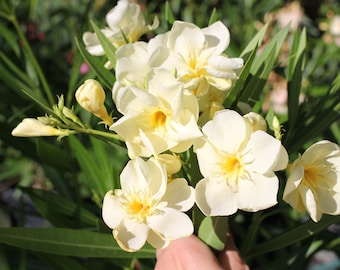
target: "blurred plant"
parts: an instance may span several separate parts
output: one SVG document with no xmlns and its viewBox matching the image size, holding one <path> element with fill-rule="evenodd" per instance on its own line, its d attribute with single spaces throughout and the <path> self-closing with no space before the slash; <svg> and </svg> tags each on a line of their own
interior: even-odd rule
<svg viewBox="0 0 340 270">
<path fill-rule="evenodd" d="M 298 159 L 290 167 L 292 174 L 289 181 L 308 183 L 317 173 L 305 173 L 306 180 L 302 180 L 300 167 L 306 165 L 297 156 L 320 139 L 340 143 L 339 106 L 338 45 L 317 37 L 327 28 L 316 29 L 296 2 L 284 6 L 282 1 L 204 1 L 200 6 L 190 1 L 152 2 L 141 5 L 148 23 L 158 14 L 159 26 L 154 32 L 159 37 L 166 32 L 149 51 L 140 42 L 127 44 L 118 50 L 100 29 L 105 25 L 104 14 L 111 6 L 103 1 L 76 3 L 39 1 L 21 2 L 1 0 L 0 4 L 1 28 L 0 79 L 4 86 L 0 89 L 1 131 L 0 138 L 2 143 L 1 184 L 16 195 L 10 199 L 22 201 L 18 206 L 12 207 L 6 202 L 2 208 L 3 217 L 12 211 L 19 213 L 2 225 L 13 228 L 0 228 L 0 269 L 20 268 L 85 269 L 114 267 L 118 269 L 153 269 L 155 252 L 148 244 L 135 253 L 126 253 L 120 249 L 137 250 L 144 244 L 147 230 L 153 231 L 147 240 L 152 246 L 166 245 L 171 238 L 187 235 L 191 230 L 185 220 L 182 232 L 160 227 L 155 212 L 164 211 L 164 201 L 174 198 L 166 209 L 170 213 L 186 211 L 191 207 L 190 192 L 184 192 L 188 197 L 166 196 L 164 178 L 177 190 L 187 180 L 193 187 L 202 178 L 201 173 L 207 178 L 199 184 L 200 206 L 206 217 L 195 207 L 188 213 L 194 223 L 196 233 L 214 249 L 223 249 L 225 232 L 228 223 L 243 256 L 251 268 L 256 267 L 267 269 L 305 269 L 314 253 L 322 249 L 334 250 L 339 253 L 339 242 L 330 226 L 340 222 L 336 212 L 324 207 L 316 215 L 308 200 L 307 210 L 317 222 L 309 221 L 305 213 L 297 213 L 282 200 L 287 174 L 282 171 L 274 175 L 273 171 L 282 170 L 287 162 L 280 158 L 280 166 L 276 167 L 275 158 L 284 156 L 277 146 L 282 144 L 287 150 L 291 161 Z M 213 127 L 225 132 L 218 118 L 211 121 L 217 110 L 224 117 L 231 114 L 243 123 L 238 128 L 244 136 L 239 149 L 232 149 L 222 141 L 217 142 L 230 156 L 220 163 L 221 175 L 232 179 L 225 187 L 243 198 L 232 210 L 221 215 L 235 213 L 226 219 L 209 214 L 211 198 L 203 196 L 207 181 L 214 182 L 217 174 L 210 174 L 210 169 L 204 167 L 205 152 L 219 154 L 214 145 L 216 139 Z M 219 53 L 227 53 L 222 57 L 213 55 L 215 61 L 193 56 L 175 46 L 171 47 L 171 40 L 187 40 L 176 32 L 167 32 L 171 28 L 183 31 L 196 31 L 191 46 L 205 36 L 210 38 L 220 31 L 212 31 L 214 23 L 219 20 L 229 28 L 231 38 Z M 279 179 L 277 186 L 271 189 L 279 197 L 276 206 L 254 213 L 245 212 L 267 208 L 277 202 L 271 197 L 264 205 L 249 207 L 242 192 L 245 186 L 237 186 L 258 166 L 262 167 L 257 173 L 259 178 L 268 166 L 270 173 L 264 175 Z M 79 36 L 90 29 L 90 24 L 105 54 L 100 56 L 91 56 Z M 33 203 L 47 227 L 25 228 L 24 218 L 31 214 L 24 205 Z M 246 150 L 253 147 L 261 158 L 262 149 L 270 149 L 272 165 L 249 162 Z M 130 214 L 149 225 L 138 228 L 132 246 L 126 244 L 125 228 L 134 228 Z M 147 178 L 156 186 L 145 196 L 137 196 L 145 186 L 139 180 L 148 170 L 156 177 Z M 282 17 L 288 7 L 296 9 L 296 24 L 282 25 Z M 165 48 L 162 61 L 150 61 L 148 53 L 160 45 Z M 202 128 L 209 139 L 204 147 L 200 142 L 194 143 L 199 159 L 190 147 Z M 168 68 L 169 73 L 157 71 L 146 76 L 150 63 Z M 259 148 L 254 142 L 261 135 L 269 137 L 272 143 Z M 163 94 L 158 94 L 174 74 L 186 84 L 171 83 Z M 285 99 L 278 101 L 285 109 L 280 111 L 275 108 L 277 84 Z M 185 55 L 179 68 L 164 56 Z M 110 212 L 110 208 L 121 203 L 125 210 L 115 216 Z M 19 136 L 58 136 L 58 141 L 48 138 L 14 138 L 10 134 Z M 173 127 L 192 124 L 184 136 Z M 145 157 L 154 156 L 147 163 L 138 158 L 128 161 L 141 153 Z M 320 16 L 329 14 L 327 2 L 320 8 Z M 84 21 L 85 15 L 96 17 L 100 24 Z M 148 116 L 159 137 L 150 132 L 150 124 L 144 121 Z M 101 215 L 102 201 L 106 193 L 105 205 L 104 225 Z M 123 181 L 130 175 L 139 175 L 130 184 Z M 217 89 L 224 79 L 229 83 L 227 89 Z M 108 60 L 115 69 L 110 71 L 103 67 Z M 115 105 L 105 92 L 113 90 Z M 197 24 L 174 23 L 175 18 Z M 227 65 L 219 65 L 226 59 L 237 59 Z M 168 149 L 173 150 L 166 156 L 156 155 Z M 149 42 L 153 34 L 149 33 L 141 38 Z M 187 112 L 181 114 L 179 108 L 184 103 Z M 272 97 L 273 103 L 266 104 L 266 96 Z M 184 68 L 186 60 L 190 65 L 190 73 Z M 197 120 L 200 128 L 196 131 L 192 128 Z M 203 63 L 207 73 L 197 68 Z M 138 110 L 146 107 L 143 118 Z M 106 125 L 97 125 L 99 117 Z M 110 227 L 119 245 L 113 240 Z M 210 19 L 206 17 L 207 11 L 212 14 Z M 223 108 L 239 111 L 233 113 Z M 235 135 L 232 140 L 242 140 Z M 300 170 L 297 178 L 295 168 Z M 73 35 L 78 37 L 73 44 Z M 216 187 L 212 193 L 220 191 Z"/>
</svg>

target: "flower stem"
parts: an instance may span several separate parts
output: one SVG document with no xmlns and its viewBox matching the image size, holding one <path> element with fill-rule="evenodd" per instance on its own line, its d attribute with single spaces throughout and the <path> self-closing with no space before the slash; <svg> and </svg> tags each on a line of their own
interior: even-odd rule
<svg viewBox="0 0 340 270">
<path fill-rule="evenodd" d="M 242 254 L 246 254 L 252 247 L 254 243 L 255 239 L 257 235 L 258 229 L 263 219 L 262 214 L 262 212 L 257 212 L 253 214 L 252 221 L 247 235 L 246 236 L 245 240 L 244 240 L 240 249 L 240 253 Z"/>
</svg>

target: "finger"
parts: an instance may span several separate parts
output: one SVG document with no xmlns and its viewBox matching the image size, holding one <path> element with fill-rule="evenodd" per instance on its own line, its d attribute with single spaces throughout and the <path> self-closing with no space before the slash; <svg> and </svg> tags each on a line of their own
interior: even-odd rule
<svg viewBox="0 0 340 270">
<path fill-rule="evenodd" d="M 219 253 L 218 255 L 218 259 L 224 270 L 249 270 L 249 268 L 245 263 L 240 256 L 239 252 L 230 233 L 228 231 L 227 235 L 226 242 L 224 250 Z"/>
<path fill-rule="evenodd" d="M 193 235 L 188 237 L 175 240 L 166 248 L 157 250 L 156 256 L 157 258 L 157 262 L 154 270 L 207 270 L 205 269 L 214 270 L 222 270 L 216 258 L 209 248 L 195 236 Z"/>
</svg>

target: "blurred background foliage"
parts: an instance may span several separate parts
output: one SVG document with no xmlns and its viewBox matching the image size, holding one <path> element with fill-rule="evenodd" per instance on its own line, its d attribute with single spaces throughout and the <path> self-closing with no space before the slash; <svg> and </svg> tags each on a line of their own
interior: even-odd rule
<svg viewBox="0 0 340 270">
<path fill-rule="evenodd" d="M 0 227 L 51 227 L 89 229 L 95 231 L 105 231 L 111 238 L 109 230 L 103 225 L 100 216 L 100 204 L 106 189 L 117 185 L 119 174 L 127 159 L 125 154 L 110 147 L 98 139 L 85 136 L 78 136 L 58 141 L 54 138 L 16 138 L 11 136 L 12 129 L 25 117 L 35 117 L 45 114 L 44 108 L 36 104 L 22 89 L 48 106 L 57 103 L 57 96 L 64 95 L 66 106 L 74 105 L 74 92 L 85 79 L 95 77 L 95 73 L 91 71 L 77 49 L 75 38 L 81 39 L 83 32 L 91 30 L 90 18 L 101 28 L 106 24 L 105 15 L 115 5 L 116 1 L 99 0 L 15 1 L 0 0 L 0 109 Z M 283 44 L 277 61 L 254 108 L 264 114 L 271 108 L 283 123 L 287 118 L 287 82 L 285 75 L 295 30 L 305 28 L 307 36 L 305 65 L 302 75 L 300 101 L 308 99 L 306 106 L 326 95 L 334 80 L 339 75 L 340 61 L 340 18 L 340 0 L 323 0 L 293 2 L 280 0 L 265 1 L 245 0 L 230 0 L 226 1 L 210 0 L 195 1 L 187 0 L 168 1 L 174 18 L 194 23 L 202 27 L 207 26 L 211 16 L 227 25 L 231 34 L 231 42 L 226 54 L 234 57 L 239 56 L 249 42 L 267 22 L 268 28 L 259 51 L 284 26 L 291 21 L 288 35 Z M 0 244 L 0 269 L 106 269 L 110 267 L 114 269 L 153 269 L 154 259 L 140 259 L 137 265 L 132 259 L 104 259 L 61 256 L 45 254 Z M 338 257 L 340 253 L 339 242 L 330 241 L 339 236 L 339 228 L 335 225 L 316 236 L 313 243 L 301 241 L 295 245 L 267 256 L 249 258 L 248 262 L 252 269 L 287 269 L 288 265 L 294 269 L 305 269 L 313 266 L 313 255 L 320 249 L 333 250 Z M 292 211 L 272 215 L 262 225 L 259 240 L 266 239 L 283 231 L 285 226 L 293 227 L 305 217 Z M 171 26 L 166 18 L 165 1 L 139 1 L 145 13 L 147 22 L 151 22 L 156 13 L 160 19 L 160 27 L 154 32 L 163 33 Z M 251 216 L 240 212 L 233 220 L 231 225 L 237 241 L 245 232 Z M 340 133 L 339 122 L 332 119 L 327 128 L 316 135 L 340 144 Z M 89 113 L 82 111 L 75 105 L 75 110 L 86 124 L 96 126 L 96 121 Z M 95 190 L 97 183 L 93 183 L 93 178 L 104 179 L 105 189 Z M 16 20 L 5 16 L 7 8 L 15 8 Z M 107 89 L 107 102 L 112 107 L 110 89 Z M 304 145 L 296 145 L 294 151 L 301 151 Z M 283 259 L 273 264 L 272 256 Z M 24 44 L 20 31 L 28 42 L 29 47 Z M 309 111 L 310 118 L 317 112 Z M 106 61 L 100 58 L 101 64 Z M 293 141 L 293 137 L 285 139 Z M 304 252 L 297 253 L 297 249 Z"/>
</svg>

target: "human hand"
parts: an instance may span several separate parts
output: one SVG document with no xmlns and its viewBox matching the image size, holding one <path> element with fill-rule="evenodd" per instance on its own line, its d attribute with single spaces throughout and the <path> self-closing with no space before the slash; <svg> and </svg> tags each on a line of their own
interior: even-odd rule
<svg viewBox="0 0 340 270">
<path fill-rule="evenodd" d="M 225 248 L 216 257 L 213 253 L 200 239 L 193 235 L 173 241 L 167 248 L 157 250 L 157 262 L 154 270 L 232 270 L 249 270 L 249 267 L 243 262 L 235 245 L 231 235 L 227 232 L 227 236 Z"/>
</svg>

